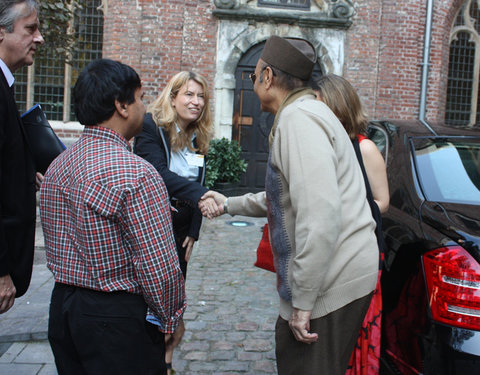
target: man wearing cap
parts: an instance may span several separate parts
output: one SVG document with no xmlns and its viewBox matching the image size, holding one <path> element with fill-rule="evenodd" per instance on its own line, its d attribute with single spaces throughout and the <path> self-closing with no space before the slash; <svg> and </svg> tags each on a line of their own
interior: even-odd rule
<svg viewBox="0 0 480 375">
<path fill-rule="evenodd" d="M 262 110 L 276 114 L 269 140 L 270 147 L 264 192 L 228 198 L 214 192 L 207 192 L 204 197 L 213 196 L 223 212 L 258 217 L 267 215 L 277 277 L 277 286 L 280 299 L 280 315 L 276 324 L 276 353 L 278 374 L 344 374 L 376 283 L 379 254 L 374 231 L 375 227 L 366 198 L 364 181 L 350 140 L 342 125 L 326 105 L 316 99 L 308 84 L 316 59 L 314 47 L 306 40 L 273 36 L 267 40 L 262 54 L 251 77 L 255 92 L 260 100 Z"/>
</svg>

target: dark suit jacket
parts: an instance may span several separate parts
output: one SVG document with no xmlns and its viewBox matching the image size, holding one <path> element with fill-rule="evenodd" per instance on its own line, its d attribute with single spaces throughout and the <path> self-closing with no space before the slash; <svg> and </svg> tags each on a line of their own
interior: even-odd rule
<svg viewBox="0 0 480 375">
<path fill-rule="evenodd" d="M 19 297 L 25 293 L 30 283 L 33 262 L 36 208 L 35 183 L 35 168 L 27 145 L 23 127 L 12 92 L 1 69 L 0 70 L 0 214 L 1 218 L 0 225 L 0 276 L 10 275 L 17 290 L 16 297 Z"/>
<path fill-rule="evenodd" d="M 134 146 L 134 152 L 152 164 L 160 174 L 165 184 L 170 197 L 189 202 L 191 206 L 195 208 L 188 235 L 198 240 L 202 217 L 201 213 L 197 206 L 198 202 L 203 194 L 209 190 L 202 186 L 204 178 L 205 172 L 204 168 L 200 168 L 199 177 L 197 181 L 191 181 L 169 170 L 170 150 L 171 149 L 169 135 L 164 132 L 163 128 L 158 128 L 152 118 L 151 114 L 147 113 L 144 120 L 142 132 L 135 137 Z"/>
</svg>

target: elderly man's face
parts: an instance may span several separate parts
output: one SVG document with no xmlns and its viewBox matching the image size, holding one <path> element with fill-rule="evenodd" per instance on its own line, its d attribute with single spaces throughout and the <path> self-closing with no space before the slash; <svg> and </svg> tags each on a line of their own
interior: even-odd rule
<svg viewBox="0 0 480 375">
<path fill-rule="evenodd" d="M 4 28 L 0 28 L 0 57 L 12 72 L 26 65 L 32 65 L 35 52 L 38 45 L 43 44 L 44 40 L 39 30 L 39 22 L 36 11 L 27 16 L 17 19 L 14 25 L 13 33 L 8 33 Z M 20 9 L 20 13 L 24 15 L 26 6 L 24 3 L 15 5 L 15 7 Z"/>
<path fill-rule="evenodd" d="M 259 59 L 256 66 L 254 74 L 256 78 L 251 77 L 252 81 L 254 80 L 253 88 L 255 93 L 259 99 L 260 103 L 261 110 L 265 112 L 269 112 L 275 114 L 277 109 L 278 109 L 275 105 L 275 97 L 274 88 L 272 84 L 272 75 L 273 73 L 270 66 L 263 61 L 265 60 Z"/>
<path fill-rule="evenodd" d="M 260 59 L 258 60 L 254 73 L 254 77 L 253 88 L 255 93 L 259 99 L 262 112 L 263 111 L 268 111 L 266 108 L 266 103 L 265 101 L 266 97 L 266 93 L 264 89 L 262 84 L 264 76 L 263 78 L 262 74 L 264 73 L 264 69 L 262 69 L 265 65 L 264 61 Z"/>
</svg>

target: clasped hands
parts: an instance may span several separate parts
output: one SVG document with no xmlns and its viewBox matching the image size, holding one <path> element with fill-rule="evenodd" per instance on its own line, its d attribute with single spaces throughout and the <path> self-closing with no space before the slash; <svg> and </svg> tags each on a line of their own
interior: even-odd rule
<svg viewBox="0 0 480 375">
<path fill-rule="evenodd" d="M 224 208 L 224 204 L 227 198 L 227 197 L 220 193 L 212 190 L 210 190 L 204 194 L 198 204 L 198 206 L 203 216 L 207 217 L 208 219 L 212 219 L 221 215 L 225 213 Z"/>
</svg>

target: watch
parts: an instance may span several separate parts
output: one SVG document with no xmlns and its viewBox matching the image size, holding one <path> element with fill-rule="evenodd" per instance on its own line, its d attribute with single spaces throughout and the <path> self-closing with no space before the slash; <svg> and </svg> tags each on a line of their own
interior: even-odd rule
<svg viewBox="0 0 480 375">
<path fill-rule="evenodd" d="M 228 198 L 224 201 L 223 206 L 224 213 L 228 213 Z"/>
</svg>

